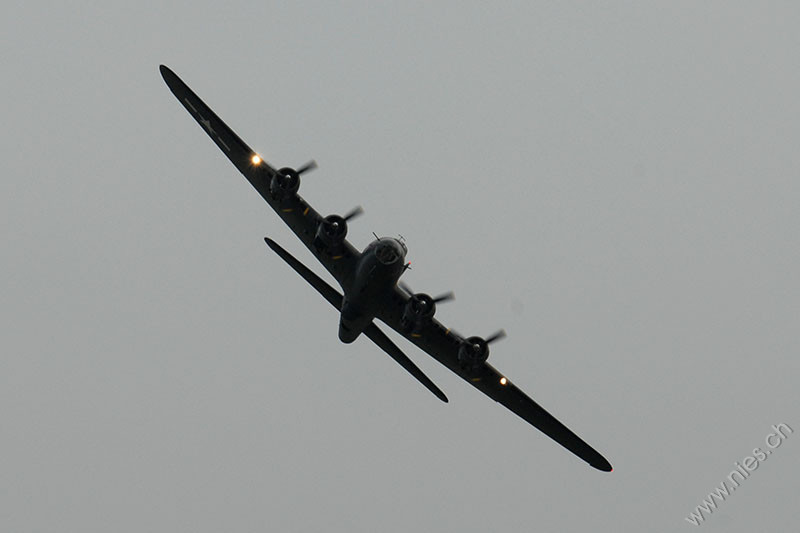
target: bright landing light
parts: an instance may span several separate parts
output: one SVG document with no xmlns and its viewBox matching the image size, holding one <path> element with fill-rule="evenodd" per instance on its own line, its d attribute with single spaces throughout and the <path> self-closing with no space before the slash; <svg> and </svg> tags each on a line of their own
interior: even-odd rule
<svg viewBox="0 0 800 533">
<path fill-rule="evenodd" d="M 258 165 L 262 162 L 262 158 L 257 154 L 254 154 L 251 158 L 251 160 L 252 164 L 257 166 Z"/>
<path fill-rule="evenodd" d="M 507 379 L 504 377 L 503 376 L 500 380 L 500 384 L 504 386 L 507 384 Z"/>
</svg>

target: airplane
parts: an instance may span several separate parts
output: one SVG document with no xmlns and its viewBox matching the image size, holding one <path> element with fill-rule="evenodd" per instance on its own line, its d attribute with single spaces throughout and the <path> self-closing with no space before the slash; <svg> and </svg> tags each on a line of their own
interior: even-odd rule
<svg viewBox="0 0 800 533">
<path fill-rule="evenodd" d="M 612 472 L 612 466 L 604 457 L 529 397 L 487 362 L 490 344 L 506 336 L 502 329 L 486 338 L 477 336 L 463 337 L 434 318 L 437 304 L 454 298 L 451 292 L 435 297 L 413 291 L 399 279 L 411 264 L 406 262 L 407 246 L 402 238 L 377 237 L 360 252 L 347 241 L 348 222 L 363 212 L 359 206 L 343 216 L 333 214 L 323 217 L 298 195 L 300 176 L 316 167 L 313 161 L 298 168 L 273 168 L 235 133 L 168 67 L 161 65 L 160 72 L 170 90 L 213 141 L 339 284 L 341 293 L 330 285 L 270 238 L 265 238 L 265 243 L 340 313 L 338 337 L 343 343 L 351 343 L 363 333 L 443 402 L 449 401 L 445 395 L 400 349 L 375 323 L 376 318 L 390 327 L 476 388 L 546 434 L 593 467 L 604 472 Z"/>
</svg>

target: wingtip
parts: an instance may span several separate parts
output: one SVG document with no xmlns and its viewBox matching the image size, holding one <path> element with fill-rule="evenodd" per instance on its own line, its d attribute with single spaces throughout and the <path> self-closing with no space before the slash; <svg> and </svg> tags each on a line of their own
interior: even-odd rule
<svg viewBox="0 0 800 533">
<path fill-rule="evenodd" d="M 614 471 L 612 466 L 607 460 L 603 459 L 603 462 L 598 464 L 592 464 L 592 466 L 601 471 L 606 472 L 610 472 Z"/>
<path fill-rule="evenodd" d="M 180 79 L 170 68 L 163 64 L 159 65 L 159 70 L 164 80 L 170 88 L 174 92 L 176 89 L 182 82 Z"/>
</svg>

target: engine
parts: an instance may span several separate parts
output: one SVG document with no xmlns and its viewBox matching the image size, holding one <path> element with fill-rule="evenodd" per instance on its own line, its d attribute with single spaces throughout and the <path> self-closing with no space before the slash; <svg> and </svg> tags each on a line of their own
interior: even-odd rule
<svg viewBox="0 0 800 533">
<path fill-rule="evenodd" d="M 428 295 L 423 293 L 418 293 L 412 295 L 406 303 L 402 319 L 404 325 L 409 329 L 414 330 L 418 330 L 433 317 L 436 307 L 434 299 Z"/>
<path fill-rule="evenodd" d="M 324 218 L 318 225 L 314 241 L 314 245 L 318 250 L 325 249 L 329 251 L 338 249 L 344 241 L 347 234 L 347 222 L 363 213 L 363 210 L 359 205 L 344 216 L 334 215 L 330 215 Z"/>
<path fill-rule="evenodd" d="M 323 247 L 329 250 L 337 248 L 342 245 L 347 234 L 347 222 L 345 218 L 338 215 L 329 215 L 322 220 L 317 229 L 314 244 L 319 248 Z"/>
<path fill-rule="evenodd" d="M 288 167 L 280 169 L 271 179 L 269 189 L 274 200 L 281 201 L 292 197 L 297 193 L 300 184 L 300 180 L 298 171 Z"/>
<path fill-rule="evenodd" d="M 473 336 L 464 340 L 459 348 L 458 355 L 459 362 L 462 367 L 468 370 L 475 370 L 485 363 L 488 358 L 489 352 L 488 342 L 481 337 Z"/>
</svg>

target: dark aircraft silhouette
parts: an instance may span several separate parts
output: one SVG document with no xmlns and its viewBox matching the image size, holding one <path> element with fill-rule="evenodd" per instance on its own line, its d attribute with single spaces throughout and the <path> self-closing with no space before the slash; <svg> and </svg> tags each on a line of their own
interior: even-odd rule
<svg viewBox="0 0 800 533">
<path fill-rule="evenodd" d="M 170 69 L 162 65 L 159 70 L 171 91 L 223 152 L 342 287 L 344 296 L 269 238 L 264 239 L 273 250 L 340 312 L 339 337 L 342 342 L 351 343 L 361 334 L 366 335 L 441 400 L 447 402 L 446 396 L 375 324 L 374 319 L 379 319 L 475 387 L 545 433 L 592 466 L 603 471 L 611 471 L 612 467 L 606 459 L 525 394 L 487 362 L 489 344 L 505 336 L 503 329 L 486 338 L 475 336 L 464 338 L 434 319 L 436 304 L 454 298 L 451 292 L 434 298 L 425 293 L 414 293 L 398 279 L 410 265 L 404 261 L 408 249 L 402 239 L 378 237 L 359 253 L 346 239 L 348 221 L 362 213 L 360 206 L 344 216 L 334 215 L 322 217 L 297 194 L 301 175 L 317 166 L 313 161 L 297 169 L 288 168 L 274 169 L 249 147 Z"/>
</svg>

